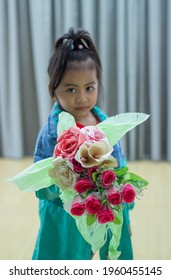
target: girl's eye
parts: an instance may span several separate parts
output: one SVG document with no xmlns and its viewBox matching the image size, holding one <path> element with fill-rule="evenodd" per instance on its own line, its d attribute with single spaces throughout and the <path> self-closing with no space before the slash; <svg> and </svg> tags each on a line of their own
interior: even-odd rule
<svg viewBox="0 0 171 280">
<path fill-rule="evenodd" d="M 68 91 L 66 92 L 71 93 L 76 93 L 76 89 L 72 88 L 70 88 L 66 90 Z"/>
<path fill-rule="evenodd" d="M 89 92 L 95 91 L 94 90 L 95 88 L 93 86 L 89 86 L 85 89 Z"/>
</svg>

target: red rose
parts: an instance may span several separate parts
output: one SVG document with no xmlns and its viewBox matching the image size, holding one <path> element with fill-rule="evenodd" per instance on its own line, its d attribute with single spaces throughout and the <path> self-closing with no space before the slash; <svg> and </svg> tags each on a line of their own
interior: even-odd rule
<svg viewBox="0 0 171 280">
<path fill-rule="evenodd" d="M 114 214 L 110 206 L 106 205 L 102 208 L 101 208 L 97 214 L 97 218 L 99 223 L 102 224 L 109 222 L 113 222 L 114 220 Z"/>
<path fill-rule="evenodd" d="M 127 183 L 127 184 L 124 185 L 123 188 L 122 194 L 124 202 L 129 203 L 133 202 L 135 199 L 136 193 L 133 188 L 132 185 Z"/>
<path fill-rule="evenodd" d="M 83 215 L 83 214 L 85 210 L 85 199 L 84 199 L 79 196 L 77 196 L 72 203 L 71 209 L 70 211 L 72 215 L 79 216 Z"/>
<path fill-rule="evenodd" d="M 75 185 L 74 188 L 77 192 L 81 194 L 82 193 L 86 191 L 87 191 L 87 190 L 92 188 L 92 183 L 87 179 L 83 179 L 79 180 Z"/>
<path fill-rule="evenodd" d="M 76 160 L 74 159 L 76 158 L 72 158 L 71 162 L 72 162 L 74 169 L 75 172 L 79 173 L 83 171 L 84 171 L 84 167 L 82 167 L 82 165 Z"/>
<path fill-rule="evenodd" d="M 115 181 L 116 177 L 115 173 L 111 170 L 106 170 L 104 171 L 103 171 L 101 175 L 102 177 L 102 186 L 103 188 L 107 188 L 111 186 L 114 181 Z"/>
<path fill-rule="evenodd" d="M 100 201 L 95 195 L 91 194 L 87 197 L 85 205 L 85 209 L 86 209 L 88 213 L 92 214 L 96 214 L 100 209 L 101 207 L 101 203 Z"/>
<path fill-rule="evenodd" d="M 85 139 L 85 135 L 81 133 L 79 128 L 77 127 L 71 127 L 70 129 L 66 130 L 63 131 L 60 135 L 57 140 L 57 143 L 55 147 L 53 156 L 56 157 L 61 156 L 64 158 L 73 158 L 75 155 L 81 144 L 83 144 Z"/>
<path fill-rule="evenodd" d="M 109 202 L 113 205 L 118 205 L 122 203 L 122 195 L 120 191 L 117 191 L 119 190 L 115 187 L 111 187 L 107 189 L 106 190 L 106 195 Z"/>
<path fill-rule="evenodd" d="M 93 166 L 93 167 L 88 168 L 88 174 L 89 178 L 93 181 L 93 176 L 92 178 L 93 173 L 95 173 L 98 169 L 98 167 L 97 166 Z"/>
</svg>

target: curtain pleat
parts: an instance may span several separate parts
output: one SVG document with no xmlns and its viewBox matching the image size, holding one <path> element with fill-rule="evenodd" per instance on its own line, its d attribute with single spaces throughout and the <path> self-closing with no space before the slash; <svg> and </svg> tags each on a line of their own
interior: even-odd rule
<svg viewBox="0 0 171 280">
<path fill-rule="evenodd" d="M 170 145 L 171 139 L 170 141 L 171 137 L 171 1 L 168 1 L 167 4 L 167 15 L 166 17 L 167 21 L 167 25 L 166 29 L 167 31 L 166 35 L 167 47 L 167 63 L 166 67 L 167 71 L 166 70 L 167 80 L 167 102 L 167 106 L 166 104 L 167 112 L 167 118 L 165 126 L 166 126 L 166 130 L 167 138 L 166 136 L 167 142 L 167 159 L 171 161 L 171 143 Z"/>
<path fill-rule="evenodd" d="M 32 56 L 34 76 L 35 78 L 36 96 L 38 104 L 38 111 L 39 123 L 41 127 L 46 121 L 51 105 L 51 101 L 47 92 L 48 84 L 47 65 L 52 51 L 50 51 L 52 47 L 52 30 L 51 20 L 53 11 L 50 4 L 51 0 L 47 6 L 47 1 L 42 1 L 40 6 L 40 1 L 36 0 L 29 0 L 29 4 L 30 28 L 31 40 Z"/>
<path fill-rule="evenodd" d="M 160 5 L 161 1 L 156 0 L 156 5 L 153 5 L 153 1 L 149 0 L 148 3 L 148 21 L 149 25 L 148 34 L 148 42 L 149 74 L 149 91 L 150 103 L 151 125 L 150 130 L 151 128 L 151 155 L 153 159 L 159 160 L 161 156 L 161 142 L 162 138 L 161 129 L 161 110 L 162 112 L 161 103 L 162 99 L 161 90 L 161 71 L 162 73 L 161 63 L 161 9 Z"/>
<path fill-rule="evenodd" d="M 127 99 L 126 99 L 128 111 L 132 112 L 136 112 L 137 110 L 137 58 L 137 48 L 138 24 L 137 9 L 136 0 L 132 0 L 128 2 L 127 3 L 126 11 L 127 9 L 126 25 L 126 38 L 127 42 L 126 55 L 126 87 Z M 137 129 L 131 131 L 128 136 L 128 147 L 130 161 L 136 157 L 136 135 Z"/>
<path fill-rule="evenodd" d="M 1 134 L 3 148 L 2 151 L 7 156 L 11 156 L 15 157 L 23 155 L 23 137 L 22 114 L 22 110 L 21 89 L 20 85 L 21 79 L 20 58 L 19 29 L 15 27 L 19 25 L 19 16 L 18 3 L 14 1 L 10 0 L 8 2 L 4 3 L 1 2 L 0 11 L 1 9 L 1 20 L 3 20 L 3 24 L 1 24 L 1 28 L 0 59 L 1 63 L 0 82 L 1 89 L 0 93 L 1 97 L 1 103 L 0 101 L 1 108 L 2 136 Z"/>
<path fill-rule="evenodd" d="M 125 27 L 126 29 L 125 20 L 125 9 L 124 0 L 120 0 L 122 1 L 118 1 L 116 6 L 117 10 L 116 15 L 116 69 L 117 67 L 116 76 L 116 91 L 115 95 L 116 103 L 116 107 L 118 112 L 122 113 L 126 112 L 126 70 L 125 72 L 126 66 L 126 56 L 125 49 L 126 41 L 125 32 L 126 34 Z"/>
<path fill-rule="evenodd" d="M 162 160 L 171 160 L 171 147 L 170 143 L 171 135 L 171 49 L 171 0 L 64 0 L 0 0 L 0 137 L 0 156 L 9 157 L 19 157 L 33 154 L 36 138 L 40 128 L 46 122 L 52 103 L 48 91 L 48 77 L 47 72 L 48 62 L 53 50 L 55 40 L 71 27 L 82 27 L 89 31 L 99 52 L 103 67 L 103 109 L 109 116 L 125 112 L 144 112 L 151 115 L 149 120 L 124 136 L 121 141 L 129 160 L 141 159 Z"/>
</svg>

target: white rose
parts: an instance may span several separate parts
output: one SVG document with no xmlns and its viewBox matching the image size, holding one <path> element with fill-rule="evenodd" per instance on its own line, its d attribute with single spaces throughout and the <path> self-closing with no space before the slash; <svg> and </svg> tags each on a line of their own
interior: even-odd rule
<svg viewBox="0 0 171 280">
<path fill-rule="evenodd" d="M 49 170 L 49 176 L 55 179 L 56 180 L 56 184 L 63 190 L 70 187 L 70 188 L 74 186 L 76 181 L 76 176 L 73 169 L 73 165 L 69 160 L 59 157 L 55 159 L 54 159 L 52 163 L 54 167 L 53 168 Z"/>
</svg>

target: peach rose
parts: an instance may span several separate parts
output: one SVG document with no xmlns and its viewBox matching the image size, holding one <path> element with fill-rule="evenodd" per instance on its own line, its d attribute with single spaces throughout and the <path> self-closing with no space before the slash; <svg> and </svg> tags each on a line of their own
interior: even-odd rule
<svg viewBox="0 0 171 280">
<path fill-rule="evenodd" d="M 79 128 L 77 127 L 71 127 L 70 129 L 63 131 L 60 135 L 57 140 L 57 143 L 55 147 L 53 156 L 56 157 L 60 156 L 64 158 L 73 158 L 75 155 L 81 144 L 83 144 L 85 140 L 85 135 L 82 133 L 81 133 Z"/>
</svg>

